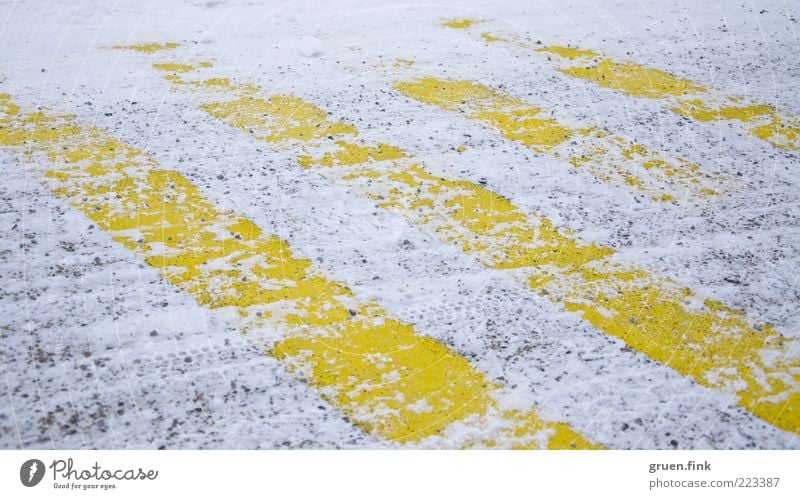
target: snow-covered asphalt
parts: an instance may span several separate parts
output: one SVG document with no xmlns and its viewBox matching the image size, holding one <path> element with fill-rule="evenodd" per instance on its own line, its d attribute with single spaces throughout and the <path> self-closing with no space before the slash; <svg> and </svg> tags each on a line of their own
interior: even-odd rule
<svg viewBox="0 0 800 499">
<path fill-rule="evenodd" d="M 800 449 L 800 113 L 799 4 L 783 1 L 690 3 L 649 1 L 489 2 L 475 0 L 418 4 L 362 0 L 281 2 L 208 1 L 0 1 L 0 231 L 0 365 L 0 448 L 305 448 Z"/>
</svg>

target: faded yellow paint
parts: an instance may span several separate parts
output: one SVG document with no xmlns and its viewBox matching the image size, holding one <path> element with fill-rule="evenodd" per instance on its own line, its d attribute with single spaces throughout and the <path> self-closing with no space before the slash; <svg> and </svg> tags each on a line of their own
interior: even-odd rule
<svg viewBox="0 0 800 499">
<path fill-rule="evenodd" d="M 572 60 L 577 59 L 599 57 L 598 53 L 588 50 L 584 50 L 572 47 L 558 46 L 548 46 L 535 49 L 539 52 L 555 54 L 560 57 Z"/>
<path fill-rule="evenodd" d="M 401 149 L 384 144 L 372 145 L 362 140 L 354 126 L 330 117 L 325 111 L 295 97 L 241 98 L 233 91 L 220 103 L 216 92 L 203 93 L 203 85 L 183 84 L 201 100 L 210 99 L 201 107 L 230 125 L 261 138 L 281 150 L 295 153 L 303 166 L 374 200 L 376 204 L 470 253 L 489 268 L 505 271 L 563 308 L 582 315 L 590 324 L 701 384 L 733 395 L 741 406 L 773 425 L 800 434 L 800 360 L 797 345 L 769 325 L 755 326 L 743 313 L 711 300 L 705 300 L 668 279 L 641 268 L 622 266 L 611 248 L 582 243 L 570 232 L 556 227 L 544 217 L 526 214 L 509 200 L 475 183 L 437 176 Z M 479 116 L 508 128 L 507 132 L 533 138 L 531 143 L 546 151 L 557 134 L 525 135 L 494 115 L 507 108 L 517 109 L 521 129 L 531 121 L 539 128 L 559 127 L 523 102 L 497 93 L 487 87 L 469 82 L 450 85 L 431 79 L 422 86 L 419 81 L 399 86 L 403 91 L 419 94 L 420 99 L 448 110 Z M 603 139 L 602 146 L 615 149 L 621 158 L 639 163 L 643 171 L 657 170 L 667 176 L 691 182 L 699 168 L 687 162 L 677 166 L 658 162 L 645 148 L 601 131 L 586 129 L 573 132 L 569 140 Z M 292 351 L 305 351 L 314 366 L 326 363 L 325 356 L 315 352 L 314 340 L 296 342 Z M 515 429 L 497 433 L 507 438 Z M 491 438 L 473 442 L 491 443 Z"/>
<path fill-rule="evenodd" d="M 679 100 L 671 110 L 681 115 L 705 122 L 718 121 L 732 121 L 744 124 L 747 132 L 782 149 L 793 150 L 800 148 L 800 117 L 790 116 L 780 111 L 773 106 L 761 104 L 745 105 L 738 105 L 739 100 L 730 98 L 722 100 L 728 104 L 720 105 L 706 102 L 699 98 Z"/>
<path fill-rule="evenodd" d="M 409 68 L 413 66 L 414 65 L 414 61 L 406 59 L 398 58 L 400 59 L 396 59 L 392 65 L 392 67 L 397 68 Z"/>
<path fill-rule="evenodd" d="M 416 442 L 426 437 L 445 433 L 449 425 L 489 410 L 496 410 L 497 405 L 491 394 L 501 389 L 475 370 L 466 360 L 435 340 L 419 336 L 411 326 L 389 319 L 375 320 L 380 314 L 368 307 L 362 307 L 353 320 L 340 321 L 336 334 L 321 335 L 315 330 L 294 336 L 277 344 L 272 351 L 273 356 L 303 365 L 303 373 L 310 373 L 311 383 L 322 391 L 337 387 L 334 403 L 348 414 L 370 414 L 361 420 L 361 425 L 371 432 L 397 442 Z M 473 445 L 496 447 L 509 443 L 512 447 L 534 445 L 536 435 L 543 431 L 554 432 L 547 445 L 553 448 L 598 448 L 563 424 L 546 423 L 533 414 L 509 411 L 500 419 L 503 429 L 497 441 L 476 440 Z M 408 406 L 420 406 L 412 410 Z"/>
<path fill-rule="evenodd" d="M 180 85 L 204 87 L 207 91 L 216 91 L 224 93 L 234 93 L 238 95 L 247 96 L 257 92 L 257 88 L 251 85 L 241 85 L 232 83 L 228 78 L 209 78 L 199 81 L 188 81 L 183 79 L 179 74 L 195 71 L 201 68 L 206 68 L 211 67 L 211 62 L 203 62 L 195 66 L 191 65 L 182 64 L 178 67 L 187 71 L 174 71 L 173 68 L 179 65 L 172 63 L 153 64 L 153 67 L 158 70 L 171 73 L 163 78 L 176 85 Z"/>
<path fill-rule="evenodd" d="M 690 80 L 672 75 L 667 72 L 630 63 L 619 63 L 603 58 L 592 64 L 558 69 L 566 74 L 589 81 L 604 87 L 613 89 L 629 95 L 663 100 L 668 109 L 678 114 L 703 122 L 726 121 L 736 128 L 740 133 L 754 136 L 782 149 L 793 150 L 800 148 L 800 117 L 790 115 L 779 110 L 773 106 L 764 104 L 741 104 L 745 99 L 723 95 L 718 91 L 712 90 Z"/>
<path fill-rule="evenodd" d="M 485 41 L 490 43 L 499 42 L 505 42 L 509 40 L 507 40 L 503 38 L 494 36 L 489 33 L 483 33 L 481 36 Z"/>
<path fill-rule="evenodd" d="M 174 73 L 181 73 L 192 72 L 197 70 L 199 66 L 177 63 L 157 63 L 152 65 L 154 68 L 159 70 L 166 71 Z"/>
<path fill-rule="evenodd" d="M 518 142 L 535 151 L 565 159 L 576 168 L 585 169 L 599 179 L 638 192 L 646 193 L 651 199 L 658 201 L 674 201 L 686 195 L 699 199 L 713 197 L 721 193 L 728 179 L 705 175 L 698 166 L 681 158 L 671 159 L 640 144 L 635 144 L 593 128 L 575 129 L 559 123 L 543 110 L 524 101 L 498 92 L 484 85 L 468 81 L 421 78 L 416 80 L 395 83 L 395 88 L 407 96 L 442 109 L 463 114 L 469 119 L 484 122 L 496 129 L 506 138 Z"/>
<path fill-rule="evenodd" d="M 350 165 L 374 161 L 381 161 L 397 159 L 405 157 L 405 153 L 397 147 L 381 143 L 373 146 L 358 144 L 341 140 L 335 141 L 335 151 L 328 151 L 316 158 L 306 155 L 299 156 L 298 160 L 301 165 L 307 168 L 314 166 L 335 166 Z"/>
<path fill-rule="evenodd" d="M 535 449 L 541 448 L 542 444 L 536 440 L 532 440 L 530 436 L 532 432 L 539 431 L 539 435 L 545 440 L 548 449 L 554 450 L 575 448 L 576 449 L 597 449 L 596 445 L 575 434 L 568 426 L 561 423 L 554 423 L 549 428 L 543 425 L 535 416 L 531 418 L 531 414 L 518 411 L 508 411 L 503 413 L 503 417 L 517 423 L 513 426 L 500 427 L 495 429 L 492 435 L 467 443 L 468 448 L 496 448 L 498 442 L 512 442 L 511 448 L 516 450 Z"/>
<path fill-rule="evenodd" d="M 623 340 L 627 345 L 657 361 L 669 366 L 701 384 L 737 396 L 740 405 L 771 424 L 788 431 L 800 434 L 800 360 L 796 343 L 768 325 L 755 328 L 744 314 L 713 300 L 700 298 L 691 291 L 667 279 L 624 268 L 605 258 L 590 263 L 577 271 L 565 272 L 556 269 L 530 272 L 529 284 L 549 298 L 563 304 L 567 310 L 579 313 L 595 327 Z"/>
<path fill-rule="evenodd" d="M 150 53 L 150 54 L 162 51 L 169 50 L 179 47 L 180 44 L 173 42 L 161 43 L 147 43 L 135 45 L 116 45 L 111 47 L 114 49 L 132 50 L 145 53 Z"/>
<path fill-rule="evenodd" d="M 490 42 L 507 42 L 548 56 L 548 60 L 555 63 L 558 70 L 568 75 L 632 96 L 662 100 L 666 108 L 681 115 L 703 122 L 725 121 L 740 134 L 753 136 L 784 150 L 800 150 L 800 117 L 788 113 L 766 104 L 746 104 L 744 98 L 726 95 L 722 92 L 662 70 L 628 62 L 617 62 L 594 51 L 555 45 L 542 47 L 530 44 L 514 36 L 501 36 L 483 31 L 479 37 Z M 468 19 L 462 19 L 463 25 L 451 26 L 445 23 L 445 27 L 467 30 L 474 24 Z"/>
<path fill-rule="evenodd" d="M 205 104 L 201 108 L 211 115 L 239 128 L 258 130 L 268 134 L 260 136 L 271 142 L 278 142 L 290 140 L 306 141 L 346 135 L 355 135 L 355 127 L 340 121 L 336 122 L 329 120 L 327 114 L 298 98 L 289 96 L 275 96 L 268 99 L 245 97 L 226 102 Z"/>
<path fill-rule="evenodd" d="M 471 19 L 467 19 L 451 19 L 443 21 L 442 25 L 449 28 L 458 29 L 465 29 L 470 27 L 479 22 L 479 21 Z"/>
<path fill-rule="evenodd" d="M 504 409 L 499 396 L 504 390 L 443 343 L 415 332 L 413 326 L 395 320 L 376 304 L 358 300 L 346 286 L 326 278 L 309 260 L 295 256 L 286 242 L 265 232 L 253 222 L 231 212 L 219 210 L 194 184 L 178 172 L 160 168 L 153 158 L 95 128 L 78 126 L 73 117 L 20 113 L 7 94 L 0 94 L 0 147 L 19 151 L 30 164 L 45 165 L 42 181 L 113 238 L 160 272 L 163 278 L 210 308 L 229 308 L 235 310 L 239 328 L 264 327 L 282 336 L 269 347 L 269 353 L 319 390 L 320 394 L 358 425 L 378 437 L 395 442 L 425 445 L 426 440 L 441 441 L 453 425 L 471 434 L 467 446 L 574 448 L 599 448 L 563 423 L 543 421 L 535 413 Z M 307 119 L 322 117 L 312 106 L 293 99 L 279 99 L 268 104 L 252 101 L 259 110 L 284 114 L 305 109 Z M 266 140 L 312 140 L 319 135 L 298 133 L 295 128 L 290 133 L 264 135 Z"/>
<path fill-rule="evenodd" d="M 571 67 L 559 70 L 568 75 L 591 81 L 598 85 L 616 90 L 639 97 L 660 98 L 667 95 L 678 96 L 707 91 L 704 87 L 697 85 L 686 79 L 680 78 L 663 71 L 630 63 L 619 63 L 605 59 L 601 59 L 595 64 L 579 67 Z"/>
<path fill-rule="evenodd" d="M 14 116 L 20 113 L 20 108 L 15 104 L 11 100 L 11 95 L 4 93 L 0 93 L 0 113 L 9 116 Z"/>
<path fill-rule="evenodd" d="M 711 107 L 699 99 L 693 99 L 680 101 L 680 106 L 673 109 L 676 113 L 702 121 L 735 120 L 746 122 L 751 122 L 765 115 L 770 115 L 773 111 L 773 107 L 766 105 L 734 106 L 717 108 Z"/>
<path fill-rule="evenodd" d="M 465 81 L 450 81 L 431 78 L 425 78 L 412 82 L 401 82 L 395 85 L 398 90 L 425 103 L 432 104 L 446 110 L 462 112 L 472 119 L 488 122 L 503 133 L 509 139 L 518 141 L 539 152 L 546 151 L 564 142 L 572 136 L 573 131 L 559 124 L 553 118 L 542 118 L 543 111 L 518 100 L 500 94 L 481 84 Z"/>
</svg>

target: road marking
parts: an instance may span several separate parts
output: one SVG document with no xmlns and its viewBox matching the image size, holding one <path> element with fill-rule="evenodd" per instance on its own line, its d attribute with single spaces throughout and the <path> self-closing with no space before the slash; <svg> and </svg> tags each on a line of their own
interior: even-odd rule
<svg viewBox="0 0 800 499">
<path fill-rule="evenodd" d="M 507 390 L 492 381 L 440 341 L 418 334 L 411 325 L 394 320 L 376 304 L 360 301 L 343 285 L 328 279 L 306 259 L 296 257 L 285 241 L 264 232 L 250 220 L 215 207 L 192 182 L 177 172 L 161 168 L 151 156 L 95 128 L 80 126 L 74 117 L 36 112 L 23 115 L 8 94 L 0 94 L 0 147 L 21 153 L 28 164 L 48 165 L 40 180 L 56 195 L 64 198 L 110 235 L 112 239 L 132 251 L 174 285 L 193 296 L 200 303 L 213 309 L 226 307 L 236 312 L 236 326 L 246 330 L 261 327 L 280 333 L 281 338 L 266 347 L 267 353 L 282 361 L 287 368 L 317 389 L 322 396 L 359 426 L 377 436 L 397 443 L 446 444 L 452 435 L 464 446 L 499 446 L 521 448 L 599 448 L 563 423 L 544 421 L 533 412 L 511 408 Z"/>
<path fill-rule="evenodd" d="M 446 27 L 457 29 L 465 29 L 470 27 L 475 24 L 476 20 L 469 19 L 463 18 L 465 19 L 454 19 L 448 20 L 443 23 Z"/>
<path fill-rule="evenodd" d="M 161 51 L 170 50 L 179 47 L 180 44 L 173 42 L 168 42 L 166 43 L 146 43 L 130 45 L 117 45 L 110 47 L 114 49 L 123 49 L 132 50 L 145 53 L 155 53 Z"/>
<path fill-rule="evenodd" d="M 629 346 L 705 386 L 730 394 L 740 406 L 771 424 L 788 431 L 800 433 L 800 345 L 769 325 L 757 325 L 742 312 L 698 295 L 667 278 L 642 268 L 621 263 L 612 249 L 593 244 L 582 244 L 568 231 L 556 227 L 543 216 L 526 214 L 509 200 L 475 183 L 438 176 L 398 147 L 387 144 L 365 142 L 352 124 L 330 118 L 327 112 L 293 95 L 260 96 L 253 85 L 236 83 L 226 78 L 189 80 L 169 71 L 165 77 L 176 89 L 189 91 L 201 102 L 200 107 L 214 117 L 282 151 L 294 153 L 304 168 L 312 168 L 332 181 L 369 197 L 384 209 L 397 214 L 472 255 L 488 267 L 504 271 L 558 305 L 579 314 L 598 329 L 625 342 Z"/>
<path fill-rule="evenodd" d="M 652 199 L 658 201 L 674 201 L 686 197 L 692 199 L 719 196 L 729 179 L 702 174 L 699 166 L 683 159 L 671 159 L 640 144 L 632 143 L 622 137 L 614 136 L 596 128 L 575 129 L 557 122 L 549 113 L 522 100 L 502 93 L 476 82 L 433 78 L 420 78 L 410 81 L 397 82 L 393 87 L 407 96 L 447 111 L 460 113 L 469 119 L 487 123 L 508 139 L 518 142 L 539 153 L 546 153 L 556 158 L 566 160 L 575 167 L 589 172 L 602 181 L 647 194 Z"/>
<path fill-rule="evenodd" d="M 651 68 L 630 62 L 618 62 L 594 51 L 562 46 L 544 46 L 532 44 L 512 35 L 500 35 L 479 30 L 470 32 L 474 35 L 481 31 L 480 38 L 490 43 L 499 42 L 513 44 L 546 56 L 542 60 L 554 65 L 559 72 L 632 96 L 660 100 L 665 108 L 680 115 L 702 122 L 725 122 L 739 134 L 753 136 L 784 150 L 800 150 L 800 116 L 793 115 L 770 105 L 751 102 L 742 97 L 728 95 L 723 92 L 655 68 Z M 466 30 L 483 23 L 473 19 L 444 20 L 443 25 L 448 28 Z"/>
</svg>

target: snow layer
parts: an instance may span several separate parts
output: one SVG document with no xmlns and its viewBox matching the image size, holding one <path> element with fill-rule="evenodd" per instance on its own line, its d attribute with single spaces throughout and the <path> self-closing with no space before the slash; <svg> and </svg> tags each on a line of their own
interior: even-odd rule
<svg viewBox="0 0 800 499">
<path fill-rule="evenodd" d="M 255 83 L 271 93 L 294 93 L 357 125 L 368 138 L 399 145 L 451 176 L 478 182 L 590 240 L 618 249 L 622 258 L 651 267 L 685 285 L 776 326 L 786 335 L 800 337 L 800 237 L 797 157 L 717 126 L 684 120 L 649 101 L 631 99 L 543 68 L 522 53 L 478 42 L 440 28 L 442 18 L 483 18 L 535 40 L 589 47 L 620 59 L 632 59 L 800 114 L 795 90 L 800 82 L 797 6 L 778 1 L 703 3 L 643 1 L 497 2 L 447 1 L 428 6 L 352 0 L 338 2 L 334 13 L 321 2 L 3 2 L 4 21 L 0 33 L 0 89 L 28 108 L 40 106 L 71 114 L 155 155 L 160 162 L 193 180 L 213 202 L 241 213 L 281 237 L 334 278 L 462 354 L 493 378 L 511 387 L 523 403 L 536 403 L 543 415 L 568 422 L 590 438 L 615 448 L 799 448 L 799 437 L 776 429 L 737 407 L 731 398 L 704 388 L 655 363 L 470 258 L 276 152 L 194 109 L 189 96 L 172 92 L 141 56 L 108 50 L 111 45 L 171 40 L 183 44 L 175 57 L 216 62 L 208 75 L 231 76 Z M 3 153 L 0 265 L 3 286 L 0 331 L 4 383 L 0 383 L 0 446 L 7 448 L 183 448 L 376 447 L 384 445 L 351 425 L 308 386 L 292 378 L 223 320 L 163 283 L 157 275 L 39 185 L 12 155 Z M 487 128 L 410 101 L 390 89 L 396 59 L 414 60 L 414 71 L 477 80 L 548 106 L 562 121 L 600 125 L 745 181 L 748 188 L 700 211 L 636 203 L 630 195 L 505 140 Z"/>
</svg>

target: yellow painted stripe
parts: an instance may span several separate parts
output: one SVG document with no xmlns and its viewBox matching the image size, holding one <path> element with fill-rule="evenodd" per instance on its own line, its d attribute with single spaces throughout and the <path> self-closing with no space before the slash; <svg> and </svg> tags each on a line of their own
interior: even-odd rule
<svg viewBox="0 0 800 499">
<path fill-rule="evenodd" d="M 466 18 L 458 18 L 456 19 L 452 19 L 444 21 L 443 25 L 450 28 L 459 29 L 464 29 L 469 28 L 475 24 L 480 21 Z"/>
<path fill-rule="evenodd" d="M 561 72 L 631 96 L 661 100 L 666 108 L 681 115 L 703 122 L 721 121 L 730 124 L 739 134 L 754 136 L 784 150 L 800 150 L 800 116 L 793 115 L 770 105 L 749 102 L 741 97 L 731 96 L 688 79 L 673 75 L 665 71 L 629 62 L 617 62 L 594 51 L 562 46 L 538 46 L 524 42 L 513 36 L 502 36 L 482 31 L 480 37 L 490 43 L 498 42 L 513 43 L 546 55 L 548 60 Z M 443 21 L 443 26 L 453 29 L 467 29 L 480 24 L 479 20 L 460 19 Z"/>
<path fill-rule="evenodd" d="M 228 307 L 237 312 L 237 326 L 244 328 L 267 327 L 282 334 L 281 339 L 268 348 L 269 353 L 307 381 L 359 426 L 381 438 L 397 442 L 420 442 L 428 438 L 446 437 L 454 431 L 466 436 L 465 445 L 531 448 L 598 448 L 563 423 L 543 421 L 534 413 L 504 408 L 505 390 L 439 341 L 418 334 L 411 325 L 394 320 L 375 304 L 358 300 L 348 288 L 323 276 L 307 259 L 296 257 L 287 243 L 265 232 L 248 219 L 216 208 L 192 182 L 177 172 L 160 168 L 153 158 L 95 128 L 80 127 L 71 116 L 49 116 L 40 112 L 23 115 L 7 94 L 0 95 L 0 146 L 22 152 L 29 161 L 49 165 L 42 179 L 51 191 L 85 214 L 116 241 L 138 255 L 170 282 L 210 308 Z"/>
<path fill-rule="evenodd" d="M 461 113 L 468 118 L 491 125 L 507 138 L 523 144 L 536 152 L 547 153 L 555 157 L 569 161 L 574 167 L 588 171 L 601 180 L 647 194 L 654 200 L 667 201 L 677 200 L 683 197 L 700 198 L 718 196 L 728 179 L 703 174 L 697 165 L 683 159 L 672 159 L 640 144 L 632 143 L 622 137 L 614 136 L 595 128 L 575 129 L 557 122 L 545 111 L 517 98 L 503 94 L 479 83 L 431 78 L 422 78 L 416 80 L 395 83 L 395 88 L 407 96 L 448 111 Z"/>
<path fill-rule="evenodd" d="M 132 50 L 145 53 L 150 53 L 150 54 L 162 51 L 169 50 L 179 47 L 181 45 L 175 42 L 157 43 L 147 43 L 128 45 L 116 45 L 111 47 L 115 49 L 121 49 Z"/>
<path fill-rule="evenodd" d="M 619 264 L 612 249 L 592 244 L 582 244 L 568 231 L 557 228 L 544 217 L 526 214 L 507 199 L 477 184 L 437 176 L 396 146 L 364 142 L 354 125 L 331 118 L 325 111 L 297 97 L 284 95 L 262 97 L 253 93 L 253 87 L 221 79 L 189 81 L 170 74 L 165 77 L 179 89 L 190 90 L 201 103 L 200 107 L 211 115 L 283 151 L 294 152 L 303 168 L 312 168 L 338 184 L 370 197 L 380 206 L 435 234 L 439 239 L 455 244 L 491 268 L 505 271 L 563 308 L 580 314 L 594 326 L 643 353 L 706 386 L 731 394 L 743 407 L 773 425 L 800 434 L 800 346 L 769 325 L 756 325 L 743 313 L 702 297 L 666 278 L 640 268 Z"/>
</svg>

